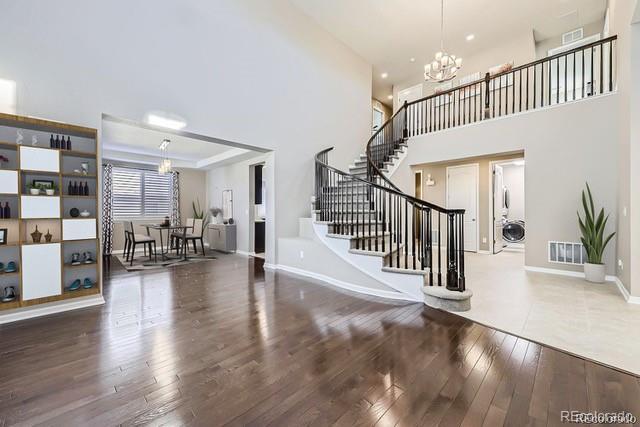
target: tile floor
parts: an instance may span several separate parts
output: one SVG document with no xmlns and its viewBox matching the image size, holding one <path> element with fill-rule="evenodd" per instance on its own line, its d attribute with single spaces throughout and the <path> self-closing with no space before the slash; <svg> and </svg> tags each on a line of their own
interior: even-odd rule
<svg viewBox="0 0 640 427">
<path fill-rule="evenodd" d="M 640 375 L 640 305 L 626 303 L 615 283 L 593 284 L 581 279 L 541 273 L 528 272 L 524 270 L 524 253 L 503 252 L 497 255 L 469 254 L 466 259 L 467 286 L 473 290 L 472 309 L 460 315 L 481 323 Z"/>
</svg>

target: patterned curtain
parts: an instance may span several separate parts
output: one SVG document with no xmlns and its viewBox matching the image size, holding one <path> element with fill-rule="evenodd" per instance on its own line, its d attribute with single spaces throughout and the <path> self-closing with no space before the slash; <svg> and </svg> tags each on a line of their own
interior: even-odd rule
<svg viewBox="0 0 640 427">
<path fill-rule="evenodd" d="M 180 199 L 179 176 L 179 172 L 173 171 L 171 172 L 172 178 L 172 199 L 171 203 L 172 207 L 171 212 L 171 222 L 173 225 L 177 225 L 181 224 L 180 211 Z"/>
<path fill-rule="evenodd" d="M 110 164 L 103 164 L 102 173 L 102 231 L 103 255 L 111 255 L 113 246 L 113 230 L 114 226 L 113 217 L 113 209 L 112 176 L 113 166 Z"/>
</svg>

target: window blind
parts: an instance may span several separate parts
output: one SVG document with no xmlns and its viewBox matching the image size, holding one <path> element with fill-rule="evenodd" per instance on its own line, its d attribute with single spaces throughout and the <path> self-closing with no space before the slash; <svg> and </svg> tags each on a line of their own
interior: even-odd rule
<svg viewBox="0 0 640 427">
<path fill-rule="evenodd" d="M 154 171 L 129 168 L 113 167 L 113 211 L 114 219 L 159 218 L 170 216 L 171 208 L 172 182 L 170 175 L 161 175 Z"/>
</svg>

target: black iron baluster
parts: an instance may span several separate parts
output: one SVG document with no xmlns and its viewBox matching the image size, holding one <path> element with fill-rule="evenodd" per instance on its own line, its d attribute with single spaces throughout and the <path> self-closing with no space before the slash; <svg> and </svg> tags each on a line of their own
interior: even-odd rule
<svg viewBox="0 0 640 427">
<path fill-rule="evenodd" d="M 412 204 L 412 221 L 411 219 L 412 227 L 412 260 L 413 270 L 417 269 L 416 268 L 416 219 L 417 221 L 416 209 L 415 205 Z"/>
<path fill-rule="evenodd" d="M 603 49 L 604 45 L 602 44 L 599 46 L 600 50 L 600 94 L 604 93 L 603 92 L 604 87 L 603 62 Z"/>
<path fill-rule="evenodd" d="M 581 69 L 582 83 L 582 97 L 580 98 L 584 98 L 585 96 L 585 63 L 584 65 L 585 55 L 584 50 L 583 48 L 582 53 Z"/>
<path fill-rule="evenodd" d="M 609 44 L 609 73 L 609 92 L 613 91 L 613 53 L 612 55 L 613 47 L 613 41 L 610 41 Z"/>
<path fill-rule="evenodd" d="M 592 47 L 591 50 L 591 70 L 590 81 L 591 79 L 590 86 L 588 96 L 590 96 L 594 95 L 595 91 L 594 86 L 595 81 L 594 76 L 594 55 L 595 57 L 594 51 L 594 47 Z"/>
<path fill-rule="evenodd" d="M 409 263 L 408 262 L 408 256 L 409 244 L 408 240 L 409 236 L 408 231 L 408 200 L 409 199 L 405 198 L 405 218 L 404 237 L 403 241 L 404 255 L 404 264 L 405 268 L 408 268 Z"/>
<path fill-rule="evenodd" d="M 576 55 L 574 50 L 573 55 L 573 68 L 572 66 L 573 78 L 572 76 L 573 83 L 572 96 L 572 100 L 575 100 L 576 98 Z"/>
<path fill-rule="evenodd" d="M 567 65 L 568 57 L 566 54 L 564 57 L 564 101 L 566 104 L 567 100 L 567 73 L 568 75 L 567 69 Z"/>
<path fill-rule="evenodd" d="M 441 227 L 441 218 L 442 214 L 441 213 L 437 213 L 438 223 L 438 251 L 437 255 L 438 265 L 438 286 L 442 286 L 442 282 L 441 253 L 442 230 Z"/>
</svg>

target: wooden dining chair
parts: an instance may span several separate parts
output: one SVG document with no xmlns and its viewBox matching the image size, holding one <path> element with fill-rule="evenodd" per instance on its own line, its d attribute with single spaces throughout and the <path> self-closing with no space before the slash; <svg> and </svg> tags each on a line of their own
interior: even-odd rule
<svg viewBox="0 0 640 427">
<path fill-rule="evenodd" d="M 183 246 L 187 251 L 190 241 L 193 245 L 194 253 L 198 253 L 197 247 L 197 243 L 199 240 L 202 251 L 202 254 L 204 257 L 205 253 L 203 238 L 205 230 L 205 225 L 203 219 L 195 219 L 191 218 L 192 222 L 191 232 L 187 227 L 187 231 L 184 235 L 181 233 L 175 233 L 174 235 L 178 243 L 177 248 L 178 251 L 182 250 Z"/>
<path fill-rule="evenodd" d="M 150 236 L 142 234 L 136 234 L 132 220 L 124 223 L 125 227 L 125 260 L 130 262 L 131 266 L 134 260 L 136 245 L 143 245 L 146 251 L 148 246 L 148 256 L 150 261 L 153 253 L 155 263 L 157 262 L 156 243 L 155 239 Z"/>
<path fill-rule="evenodd" d="M 175 250 L 177 255 L 181 249 L 182 242 L 179 247 L 178 239 L 182 238 L 184 232 L 180 231 L 175 231 L 171 233 L 170 243 L 171 242 L 170 248 Z M 187 218 L 185 224 L 187 234 L 188 233 L 193 232 L 195 218 Z"/>
</svg>

